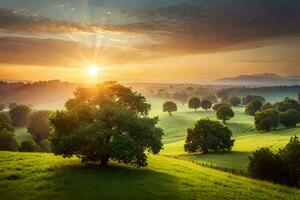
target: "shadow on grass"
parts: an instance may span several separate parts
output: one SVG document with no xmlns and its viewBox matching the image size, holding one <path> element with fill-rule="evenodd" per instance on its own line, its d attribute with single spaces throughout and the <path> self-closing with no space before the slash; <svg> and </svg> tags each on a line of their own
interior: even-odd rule
<svg viewBox="0 0 300 200">
<path fill-rule="evenodd" d="M 51 179 L 54 182 L 55 188 L 52 188 L 57 192 L 50 198 L 57 199 L 55 198 L 64 199 L 110 199 L 172 199 L 177 198 L 183 195 L 178 190 L 178 182 L 177 178 L 168 174 L 155 171 L 145 168 L 145 169 L 129 167 L 113 163 L 104 168 L 97 165 L 85 165 L 81 164 L 62 167 L 54 170 Z"/>
</svg>

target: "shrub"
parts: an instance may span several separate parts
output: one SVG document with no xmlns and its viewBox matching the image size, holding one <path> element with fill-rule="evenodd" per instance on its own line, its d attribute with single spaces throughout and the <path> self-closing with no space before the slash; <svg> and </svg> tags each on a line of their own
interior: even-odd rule
<svg viewBox="0 0 300 200">
<path fill-rule="evenodd" d="M 22 152 L 35 152 L 39 151 L 39 147 L 32 141 L 30 140 L 25 141 L 21 142 L 21 144 L 19 148 L 19 151 Z"/>
<path fill-rule="evenodd" d="M 76 90 L 74 94 L 73 102 L 79 102 L 70 110 L 58 111 L 51 115 L 49 120 L 52 131 L 50 138 L 51 146 L 51 150 L 57 155 L 61 155 L 65 157 L 78 156 L 84 162 L 92 161 L 101 163 L 101 165 L 106 165 L 110 159 L 127 164 L 131 164 L 138 167 L 143 167 L 147 165 L 147 157 L 146 152 L 150 152 L 157 154 L 161 149 L 163 145 L 161 141 L 163 133 L 162 129 L 156 127 L 159 118 L 153 118 L 147 117 L 151 107 L 146 101 L 145 97 L 135 92 L 130 89 L 115 82 L 105 82 L 91 88 L 81 88 Z"/>
<path fill-rule="evenodd" d="M 216 112 L 217 118 L 223 121 L 223 124 L 225 124 L 228 119 L 229 121 L 229 119 L 234 117 L 235 114 L 231 108 L 232 107 L 229 107 L 224 105 L 222 106 L 221 106 L 218 108 Z"/>
<path fill-rule="evenodd" d="M 196 109 L 200 108 L 201 104 L 201 102 L 199 98 L 197 97 L 191 97 L 188 102 L 188 106 L 190 109 L 194 109 L 196 113 Z"/>
<path fill-rule="evenodd" d="M 229 102 L 231 105 L 236 107 L 237 106 L 241 104 L 241 99 L 240 98 L 235 96 L 236 97 L 231 97 L 229 100 Z"/>
<path fill-rule="evenodd" d="M 255 100 L 253 101 L 248 104 L 247 105 L 245 109 L 245 112 L 246 114 L 254 116 L 257 111 L 262 107 L 262 102 L 259 100 Z"/>
<path fill-rule="evenodd" d="M 49 140 L 45 139 L 46 140 L 42 140 L 40 144 L 40 151 L 43 152 L 51 152 L 51 148 Z"/>
<path fill-rule="evenodd" d="M 28 120 L 28 116 L 30 112 L 31 111 L 29 107 L 25 105 L 17 105 L 16 107 L 12 108 L 9 112 L 10 117 L 12 121 L 13 126 L 17 127 L 21 127 L 22 126 L 27 125 Z"/>
<path fill-rule="evenodd" d="M 177 110 L 177 106 L 174 102 L 170 101 L 168 101 L 164 103 L 163 106 L 163 112 L 168 112 L 170 116 L 172 116 L 172 112 L 176 112 Z"/>
<path fill-rule="evenodd" d="M 9 131 L 5 129 L 1 129 L 3 130 L 0 130 L 0 150 L 3 151 L 16 151 L 18 148 L 18 143 L 13 132 Z"/>
<path fill-rule="evenodd" d="M 232 147 L 234 142 L 235 141 L 231 139 L 232 134 L 230 130 L 217 121 L 213 121 L 209 119 L 202 119 L 198 121 L 197 121 L 193 129 L 188 129 L 184 147 L 185 151 L 190 152 L 195 152 L 199 151 L 200 152 L 207 153 L 210 151 L 230 151 Z"/>
<path fill-rule="evenodd" d="M 31 113 L 28 118 L 28 125 L 27 129 L 29 133 L 33 136 L 34 139 L 37 144 L 40 144 L 42 140 L 47 139 L 50 133 L 50 128 L 48 122 L 48 120 L 50 113 L 49 111 L 36 111 L 38 112 Z"/>
<path fill-rule="evenodd" d="M 266 109 L 268 110 L 264 110 L 257 112 L 256 111 L 255 118 L 255 126 L 257 130 L 260 130 L 269 131 L 276 128 L 278 125 L 280 120 L 279 119 L 279 112 L 274 109 Z"/>
<path fill-rule="evenodd" d="M 295 127 L 296 125 L 296 124 L 300 122 L 300 112 L 296 111 L 298 110 L 293 109 L 289 109 L 289 110 L 285 112 L 281 112 L 279 116 L 280 116 L 280 123 L 282 123 L 285 127 L 289 128 L 290 127 Z"/>
<path fill-rule="evenodd" d="M 201 106 L 202 108 L 206 110 L 211 108 L 212 106 L 212 102 L 206 99 L 204 99 L 203 101 L 202 99 Z"/>
</svg>

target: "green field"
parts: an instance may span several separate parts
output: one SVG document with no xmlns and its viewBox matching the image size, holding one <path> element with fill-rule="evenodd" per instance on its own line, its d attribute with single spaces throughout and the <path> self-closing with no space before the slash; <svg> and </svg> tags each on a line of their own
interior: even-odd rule
<svg viewBox="0 0 300 200">
<path fill-rule="evenodd" d="M 195 112 L 186 108 L 186 106 L 180 105 L 178 112 L 171 116 L 161 111 L 162 101 L 157 99 L 151 102 L 153 108 L 150 116 L 159 116 L 159 126 L 163 128 L 165 133 L 163 138 L 164 148 L 158 156 L 149 155 L 149 164 L 147 168 L 138 169 L 113 162 L 106 169 L 96 165 L 84 165 L 76 158 L 65 159 L 51 154 L 41 153 L 0 152 L 0 197 L 5 200 L 32 199 L 132 199 L 252 199 L 300 199 L 300 190 L 257 180 L 242 177 L 200 166 L 186 160 L 195 160 L 222 167 L 237 169 L 245 171 L 248 164 L 248 157 L 252 151 L 260 147 L 269 147 L 276 151 L 287 143 L 291 135 L 299 135 L 300 127 L 289 129 L 282 129 L 266 133 L 255 131 L 253 124 L 253 117 L 244 114 L 244 107 L 233 108 L 236 116 L 227 123 L 228 127 L 232 130 L 235 143 L 231 153 L 191 154 L 184 152 L 183 147 L 187 128 L 193 127 L 194 122 L 201 118 L 207 118 L 215 119 L 215 112 L 211 110 L 207 111 L 202 110 Z M 19 142 L 32 139 L 26 128 L 17 128 L 16 137 Z M 163 155 L 173 156 L 179 159 L 167 157 Z"/>
<path fill-rule="evenodd" d="M 77 158 L 65 159 L 50 154 L 40 153 L 20 153 L 0 152 L 0 196 L 2 200 L 37 199 L 68 199 L 72 200 L 81 199 L 221 199 L 299 199 L 300 195 L 300 191 L 290 188 L 256 180 L 241 177 L 210 169 L 201 167 L 189 162 L 156 156 L 149 156 L 149 166 L 146 168 L 138 169 L 118 164 L 112 162 L 108 168 L 101 168 L 97 165 L 85 166 Z"/>
</svg>

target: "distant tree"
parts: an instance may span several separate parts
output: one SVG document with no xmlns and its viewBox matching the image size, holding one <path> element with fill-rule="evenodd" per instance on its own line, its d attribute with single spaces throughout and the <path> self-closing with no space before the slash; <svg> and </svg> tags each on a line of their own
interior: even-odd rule
<svg viewBox="0 0 300 200">
<path fill-rule="evenodd" d="M 297 123 L 300 123 L 300 112 L 294 109 L 289 109 L 289 110 L 285 112 L 281 112 L 279 116 L 280 116 L 280 120 L 281 124 L 282 124 L 286 127 L 288 128 L 293 127 L 295 127 Z"/>
<path fill-rule="evenodd" d="M 217 121 L 213 121 L 209 119 L 202 119 L 198 121 L 197 121 L 193 129 L 188 129 L 184 147 L 185 151 L 190 152 L 200 152 L 207 153 L 210 151 L 230 151 L 235 141 L 231 139 L 232 134 L 230 130 Z"/>
<path fill-rule="evenodd" d="M 280 120 L 279 118 L 279 114 L 277 110 L 273 109 L 266 109 L 268 110 L 264 110 L 256 112 L 255 117 L 255 126 L 257 130 L 260 130 L 269 131 L 276 128 L 278 125 Z"/>
<path fill-rule="evenodd" d="M 225 124 L 227 123 L 225 122 L 231 118 L 233 118 L 235 114 L 231 108 L 232 107 L 224 106 L 225 105 L 221 106 L 218 108 L 216 112 L 217 118 L 223 121 L 223 124 Z"/>
<path fill-rule="evenodd" d="M 250 161 L 248 167 L 248 172 L 251 177 L 267 180 L 275 182 L 279 182 L 282 179 L 284 171 L 284 164 L 280 158 L 279 157 L 279 156 L 271 152 L 272 151 L 268 148 L 260 148 L 259 150 L 255 150 L 249 158 Z"/>
<path fill-rule="evenodd" d="M 213 94 L 209 95 L 208 95 L 203 98 L 204 99 L 208 100 L 213 103 L 216 103 L 218 101 L 216 96 Z"/>
<path fill-rule="evenodd" d="M 52 131 L 50 136 L 51 148 L 55 155 L 61 155 L 65 157 L 70 157 L 75 155 L 82 159 L 83 162 L 99 162 L 105 166 L 109 160 L 113 160 L 140 167 L 147 166 L 147 157 L 146 152 L 150 152 L 157 154 L 161 149 L 163 145 L 161 141 L 163 133 L 162 129 L 157 127 L 158 118 L 151 118 L 148 116 L 151 106 L 141 94 L 134 92 L 129 88 L 114 82 L 105 82 L 91 88 L 85 88 L 78 90 L 74 93 L 74 102 L 78 102 L 71 110 L 67 109 L 62 111 L 58 111 L 52 114 L 49 120 Z"/>
<path fill-rule="evenodd" d="M 0 112 L 4 110 L 6 106 L 5 105 L 5 104 L 0 103 Z"/>
<path fill-rule="evenodd" d="M 187 93 L 183 91 L 179 92 L 175 92 L 172 97 L 176 100 L 180 101 L 180 103 L 185 104 L 187 102 L 188 98 L 189 97 Z"/>
<path fill-rule="evenodd" d="M 287 180 L 289 185 L 292 186 L 299 185 L 300 177 L 300 172 L 299 174 L 300 166 L 300 142 L 298 137 L 296 136 L 292 137 L 291 136 L 289 143 L 282 149 L 280 149 L 278 154 L 281 159 L 285 164 L 286 168 Z"/>
<path fill-rule="evenodd" d="M 232 96 L 229 100 L 229 102 L 232 106 L 236 106 L 235 107 L 241 104 L 241 99 L 239 97 L 235 96 L 233 98 Z"/>
<path fill-rule="evenodd" d="M 187 91 L 191 93 L 192 92 L 195 90 L 193 87 L 190 86 L 186 88 Z"/>
<path fill-rule="evenodd" d="M 260 111 L 270 109 L 270 108 L 275 109 L 274 105 L 272 105 L 272 104 L 268 102 L 264 104 L 263 105 L 259 110 Z"/>
<path fill-rule="evenodd" d="M 206 110 L 211 108 L 212 106 L 212 102 L 206 99 L 203 99 L 201 102 L 201 107 Z"/>
<path fill-rule="evenodd" d="M 17 104 L 13 102 L 14 103 L 10 103 L 8 106 L 8 107 L 10 110 L 17 106 Z"/>
<path fill-rule="evenodd" d="M 40 147 L 40 151 L 43 152 L 51 152 L 51 148 L 49 140 L 45 139 L 46 140 L 41 141 Z"/>
<path fill-rule="evenodd" d="M 13 132 L 9 131 L 5 129 L 1 129 L 3 130 L 0 130 L 0 151 L 16 151 L 18 148 L 18 143 Z"/>
<path fill-rule="evenodd" d="M 174 102 L 170 101 L 168 101 L 164 103 L 163 106 L 163 112 L 168 112 L 170 116 L 172 116 L 172 112 L 176 112 L 177 110 L 177 106 Z"/>
<path fill-rule="evenodd" d="M 259 101 L 261 101 L 262 105 L 265 101 L 265 98 L 261 96 L 257 95 L 249 95 L 247 96 L 242 99 L 242 104 L 245 105 L 249 104 L 250 102 L 258 100 Z"/>
<path fill-rule="evenodd" d="M 22 152 L 35 152 L 39 151 L 39 147 L 32 141 L 30 140 L 25 141 L 21 142 L 21 144 L 19 148 L 19 151 Z"/>
<path fill-rule="evenodd" d="M 284 112 L 290 109 L 294 109 L 300 111 L 300 105 L 296 100 L 288 98 L 285 98 L 283 101 L 277 102 L 274 104 L 274 107 L 280 112 Z"/>
<path fill-rule="evenodd" d="M 188 102 L 188 106 L 190 109 L 194 109 L 196 113 L 196 111 L 199 107 L 200 109 L 201 103 L 201 102 L 199 98 L 197 97 L 191 97 Z"/>
<path fill-rule="evenodd" d="M 49 111 L 38 111 L 30 114 L 28 118 L 28 125 L 27 129 L 29 133 L 33 136 L 34 139 L 37 144 L 40 144 L 42 140 L 47 139 L 50 133 L 50 128 L 48 122 L 49 117 L 50 113 Z"/>
<path fill-rule="evenodd" d="M 224 106 L 230 107 L 231 109 L 231 105 L 227 103 L 216 103 L 218 104 L 214 104 L 212 108 L 214 108 L 212 109 L 216 111 L 219 107 Z"/>
<path fill-rule="evenodd" d="M 246 105 L 245 112 L 245 113 L 249 115 L 254 116 L 257 111 L 262 107 L 262 102 L 259 100 L 255 100 L 253 101 L 252 101 Z"/>
<path fill-rule="evenodd" d="M 221 100 L 221 102 L 227 102 L 229 97 L 229 95 L 227 91 L 223 90 L 222 90 L 218 92 L 217 93 L 218 98 L 222 99 Z"/>
<path fill-rule="evenodd" d="M 10 110 L 9 113 L 10 117 L 12 121 L 12 125 L 16 127 L 19 127 L 27 125 L 28 121 L 28 116 L 31 111 L 31 110 L 28 106 L 24 105 L 18 105 Z"/>
</svg>

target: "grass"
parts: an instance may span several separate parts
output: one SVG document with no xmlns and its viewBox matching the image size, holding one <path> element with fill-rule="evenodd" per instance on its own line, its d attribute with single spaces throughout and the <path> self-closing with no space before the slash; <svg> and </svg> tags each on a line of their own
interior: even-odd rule
<svg viewBox="0 0 300 200">
<path fill-rule="evenodd" d="M 24 153 L 0 152 L 0 193 L 1 199 L 17 200 L 20 199 L 58 199 L 65 200 L 70 199 L 74 200 L 89 199 L 172 199 L 237 199 L 300 199 L 300 191 L 295 189 L 260 181 L 237 176 L 222 172 L 202 167 L 189 162 L 158 156 L 150 156 L 148 168 L 138 169 L 111 162 L 109 167 L 100 169 L 98 165 L 85 166 L 76 158 L 64 159 L 51 154 L 39 153 Z"/>
<path fill-rule="evenodd" d="M 274 151 L 278 151 L 278 149 L 286 144 L 291 136 L 296 135 L 300 135 L 300 127 L 289 129 L 281 129 L 266 133 L 256 131 L 254 127 L 254 117 L 244 114 L 244 107 L 233 108 L 235 113 L 235 117 L 228 121 L 227 126 L 233 133 L 233 138 L 236 140 L 231 153 L 216 153 L 206 154 L 206 155 L 197 153 L 193 154 L 187 154 L 183 148 L 187 128 L 192 128 L 195 122 L 201 118 L 205 118 L 216 119 L 215 112 L 211 110 L 206 111 L 202 110 L 194 112 L 186 107 L 188 106 L 179 105 L 178 112 L 174 113 L 173 117 L 159 110 L 158 106 L 163 104 L 164 102 L 156 99 L 153 107 L 152 115 L 158 115 L 160 120 L 158 125 L 163 128 L 165 134 L 163 139 L 164 145 L 164 149 L 160 154 L 169 155 L 174 155 L 185 158 L 204 162 L 218 166 L 246 170 L 249 161 L 249 157 L 253 151 L 261 147 L 269 147 Z"/>
</svg>

